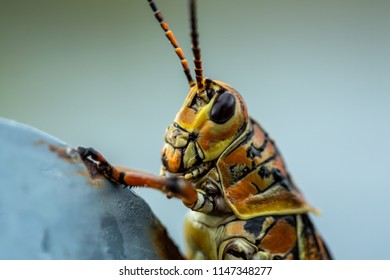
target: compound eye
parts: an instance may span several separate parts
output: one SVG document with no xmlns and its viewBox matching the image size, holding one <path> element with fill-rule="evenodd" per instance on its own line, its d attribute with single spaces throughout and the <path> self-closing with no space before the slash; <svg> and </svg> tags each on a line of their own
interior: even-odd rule
<svg viewBox="0 0 390 280">
<path fill-rule="evenodd" d="M 234 115 L 235 109 L 235 99 L 233 95 L 229 92 L 225 91 L 218 96 L 217 97 L 212 107 L 210 114 L 210 119 L 216 123 L 218 124 L 222 124 L 226 122 Z"/>
</svg>

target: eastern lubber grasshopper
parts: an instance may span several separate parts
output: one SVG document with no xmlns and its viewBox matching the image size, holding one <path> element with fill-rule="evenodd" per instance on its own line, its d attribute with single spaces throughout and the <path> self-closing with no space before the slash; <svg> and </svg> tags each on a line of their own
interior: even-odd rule
<svg viewBox="0 0 390 280">
<path fill-rule="evenodd" d="M 93 166 L 109 180 L 129 187 L 138 186 L 157 189 L 165 193 L 169 198 L 174 197 L 181 199 L 185 206 L 192 210 L 187 217 L 185 224 L 186 240 L 188 249 L 187 257 L 193 259 L 329 259 L 330 255 L 324 243 L 310 221 L 308 213 L 314 210 L 307 203 L 289 175 L 281 156 L 273 141 L 257 122 L 249 117 L 244 101 L 237 91 L 224 82 L 204 78 L 196 22 L 195 0 L 190 0 L 190 13 L 192 48 L 194 59 L 196 79 L 193 80 L 183 52 L 153 0 L 147 0 L 154 14 L 179 57 L 190 88 L 189 93 L 173 122 L 166 130 L 165 141 L 162 152 L 162 167 L 160 176 L 113 166 L 107 162 L 103 156 L 93 149 L 79 147 L 78 151 L 84 161 Z"/>
</svg>

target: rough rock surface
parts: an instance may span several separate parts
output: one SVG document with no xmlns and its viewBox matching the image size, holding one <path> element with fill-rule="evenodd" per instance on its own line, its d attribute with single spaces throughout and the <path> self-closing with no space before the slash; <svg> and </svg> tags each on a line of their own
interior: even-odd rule
<svg viewBox="0 0 390 280">
<path fill-rule="evenodd" d="M 165 230 L 153 214 L 147 204 L 130 190 L 112 184 L 102 179 L 91 179 L 87 170 L 75 151 L 56 138 L 28 126 L 8 120 L 0 118 L 0 259 L 177 259 L 181 258 L 177 248 L 167 235 Z"/>
</svg>

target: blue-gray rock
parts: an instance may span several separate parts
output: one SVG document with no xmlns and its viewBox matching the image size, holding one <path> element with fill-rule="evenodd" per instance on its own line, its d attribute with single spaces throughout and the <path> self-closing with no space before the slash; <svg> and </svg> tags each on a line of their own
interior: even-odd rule
<svg viewBox="0 0 390 280">
<path fill-rule="evenodd" d="M 102 179 L 92 179 L 83 163 L 79 159 L 77 152 L 56 138 L 28 126 L 0 118 L 0 259 L 181 259 L 180 253 L 146 203 L 130 190 L 112 184 Z"/>
</svg>

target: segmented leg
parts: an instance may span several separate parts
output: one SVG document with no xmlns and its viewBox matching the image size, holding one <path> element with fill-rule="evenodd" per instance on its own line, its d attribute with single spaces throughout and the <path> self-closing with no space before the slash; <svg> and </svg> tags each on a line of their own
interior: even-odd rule
<svg viewBox="0 0 390 280">
<path fill-rule="evenodd" d="M 192 208 L 196 203 L 198 199 L 198 195 L 194 186 L 188 181 L 182 178 L 174 177 L 164 177 L 116 166 L 112 166 L 101 154 L 92 148 L 78 147 L 78 151 L 81 158 L 89 168 L 93 167 L 108 179 L 114 182 L 130 187 L 143 187 L 156 189 L 161 191 L 166 194 L 169 198 L 176 197 L 182 200 L 187 207 Z"/>
</svg>

